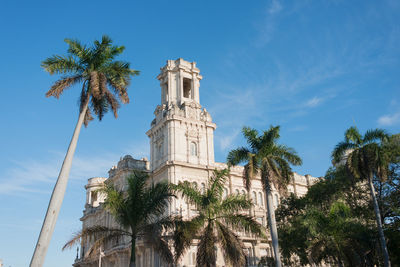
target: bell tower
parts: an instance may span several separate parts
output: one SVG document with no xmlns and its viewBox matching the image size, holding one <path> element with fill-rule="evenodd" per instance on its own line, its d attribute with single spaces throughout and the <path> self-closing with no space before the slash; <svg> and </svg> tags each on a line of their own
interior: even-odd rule
<svg viewBox="0 0 400 267">
<path fill-rule="evenodd" d="M 199 92 L 201 76 L 195 62 L 189 62 L 180 58 L 176 60 L 168 60 L 166 65 L 161 68 L 161 73 L 156 77 L 160 81 L 161 93 L 161 104 L 157 106 L 154 113 L 155 117 L 151 124 L 151 129 L 146 133 L 150 139 L 151 170 L 156 173 L 165 167 L 175 165 L 190 166 L 202 166 L 206 168 L 214 165 L 214 154 L 213 135 L 216 128 L 209 113 L 200 104 Z"/>
<path fill-rule="evenodd" d="M 161 90 L 161 104 L 166 104 L 166 105 L 174 103 L 180 105 L 181 105 L 185 102 L 194 102 L 200 105 L 199 92 L 199 83 L 202 78 L 197 67 L 195 62 L 188 62 L 180 58 L 176 60 L 168 60 L 167 65 L 162 68 L 160 73 L 157 78 L 160 82 Z"/>
</svg>

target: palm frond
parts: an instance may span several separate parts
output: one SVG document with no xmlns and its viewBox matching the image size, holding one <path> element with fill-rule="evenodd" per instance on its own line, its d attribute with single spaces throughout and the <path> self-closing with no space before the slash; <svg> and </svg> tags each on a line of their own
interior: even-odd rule
<svg viewBox="0 0 400 267">
<path fill-rule="evenodd" d="M 175 224 L 174 223 L 173 219 L 169 217 L 165 217 L 151 224 L 147 224 L 141 233 L 145 241 L 153 247 L 161 256 L 167 263 L 173 263 L 174 259 L 171 251 L 169 247 L 168 243 L 163 236 L 163 231 Z"/>
<path fill-rule="evenodd" d="M 220 217 L 223 219 L 224 223 L 233 229 L 240 231 L 244 229 L 246 231 L 253 234 L 258 237 L 266 237 L 264 229 L 262 225 L 260 224 L 251 216 L 243 214 L 226 214 Z"/>
<path fill-rule="evenodd" d="M 106 89 L 104 93 L 104 95 L 113 112 L 115 118 L 119 117 L 118 116 L 118 113 L 117 113 L 120 106 L 119 102 L 118 101 L 112 93 L 107 89 Z"/>
<path fill-rule="evenodd" d="M 373 142 L 379 141 L 380 142 L 384 142 L 389 139 L 389 134 L 383 129 L 370 129 L 372 130 L 367 130 L 365 134 L 364 133 L 363 143 L 365 144 L 369 144 Z"/>
<path fill-rule="evenodd" d="M 82 62 L 87 64 L 89 62 L 92 55 L 91 54 L 91 50 L 86 48 L 86 46 L 82 45 L 79 40 L 73 39 L 69 39 L 67 38 L 63 40 L 69 45 L 68 52 L 70 54 L 79 58 Z"/>
<path fill-rule="evenodd" d="M 227 160 L 228 165 L 237 165 L 240 163 L 248 160 L 248 156 L 250 152 L 247 148 L 243 147 L 240 147 L 240 148 L 232 150 L 228 153 Z"/>
<path fill-rule="evenodd" d="M 216 223 L 217 229 L 217 236 L 223 252 L 225 261 L 231 264 L 231 266 L 244 266 L 246 262 L 246 258 L 244 252 L 244 245 L 236 235 L 229 229 L 222 224 L 217 221 Z"/>
<path fill-rule="evenodd" d="M 107 195 L 104 203 L 104 207 L 112 214 L 118 223 L 124 227 L 128 227 L 129 226 L 129 222 L 126 217 L 127 217 L 128 211 L 126 210 L 127 206 L 125 201 L 123 192 L 122 192 L 118 190 L 111 184 L 107 184 L 102 188 L 99 190 Z"/>
<path fill-rule="evenodd" d="M 104 97 L 94 98 L 96 97 L 92 97 L 90 98 L 91 102 L 91 107 L 94 112 L 97 116 L 100 121 L 101 121 L 104 116 L 104 115 L 108 110 L 109 109 L 107 101 Z"/>
<path fill-rule="evenodd" d="M 260 138 L 260 142 L 261 144 L 259 149 L 261 149 L 261 147 L 268 147 L 276 142 L 276 140 L 280 138 L 280 126 L 270 126 L 270 128 L 266 131 L 264 131 L 262 136 L 258 138 Z"/>
<path fill-rule="evenodd" d="M 96 240 L 101 238 L 105 239 L 104 238 L 108 236 L 110 237 L 126 235 L 130 235 L 130 232 L 126 231 L 116 228 L 110 228 L 103 226 L 98 225 L 96 226 L 89 227 L 75 233 L 71 239 L 63 246 L 62 250 L 64 250 L 68 248 L 71 248 L 81 241 L 82 238 L 91 238 Z"/>
<path fill-rule="evenodd" d="M 215 237 L 214 230 L 212 226 L 212 222 L 210 222 L 205 228 L 202 233 L 200 237 L 200 238 L 197 251 L 196 264 L 198 266 L 211 267 L 215 267 L 216 259 L 216 249 L 215 245 L 217 241 L 217 238 Z"/>
<path fill-rule="evenodd" d="M 288 147 L 284 145 L 275 145 L 274 148 L 274 155 L 284 159 L 291 164 L 297 166 L 302 164 L 302 159 L 298 156 L 296 151 L 292 148 Z"/>
<path fill-rule="evenodd" d="M 151 184 L 150 187 L 145 189 L 143 193 L 143 201 L 144 207 L 143 220 L 148 220 L 146 219 L 152 216 L 156 217 L 160 217 L 165 211 L 168 206 L 169 201 L 171 197 L 174 197 L 174 194 L 171 193 L 170 185 L 166 182 L 160 182 L 156 184 Z M 135 201 L 132 198 L 131 201 Z"/>
<path fill-rule="evenodd" d="M 199 189 L 195 188 L 192 184 L 187 181 L 183 181 L 185 182 L 179 182 L 177 185 L 171 184 L 171 188 L 176 192 L 180 192 L 181 193 L 183 197 L 187 199 L 189 203 L 194 204 L 198 206 L 202 205 L 203 197 L 203 196 Z"/>
<path fill-rule="evenodd" d="M 77 62 L 75 60 L 72 56 L 63 56 L 55 55 L 53 56 L 48 58 L 41 63 L 41 67 L 43 68 L 52 75 L 55 74 L 62 74 L 71 73 L 79 75 L 83 72 L 83 67 Z"/>
<path fill-rule="evenodd" d="M 82 80 L 82 76 L 80 75 L 73 75 L 75 76 L 65 77 L 55 82 L 52 86 L 50 90 L 46 93 L 46 97 L 54 96 L 54 97 L 58 99 L 65 89 L 67 89 L 73 85 L 81 81 Z"/>
<path fill-rule="evenodd" d="M 226 197 L 219 206 L 218 209 L 219 210 L 224 213 L 230 213 L 228 214 L 239 212 L 239 211 L 248 209 L 252 206 L 252 202 L 244 195 L 233 195 L 231 194 Z"/>
<path fill-rule="evenodd" d="M 353 126 L 346 130 L 345 135 L 345 142 L 351 142 L 349 141 L 356 143 L 354 144 L 360 145 L 362 142 L 362 137 L 358 129 L 356 129 L 358 128 Z"/>
<path fill-rule="evenodd" d="M 224 185 L 226 181 L 229 174 L 229 170 L 227 169 L 220 170 L 214 169 L 213 174 L 209 180 L 208 193 L 210 193 L 210 197 L 213 199 L 221 199 L 224 188 Z"/>
<path fill-rule="evenodd" d="M 87 110 L 86 108 L 86 113 L 84 118 L 84 122 L 83 122 L 86 128 L 88 126 L 89 122 L 93 120 L 94 119 L 89 108 Z"/>
<path fill-rule="evenodd" d="M 334 164 L 340 163 L 341 161 L 346 159 L 348 153 L 355 149 L 357 146 L 353 143 L 345 141 L 341 142 L 339 142 L 335 147 L 333 151 L 331 156 Z"/>
<path fill-rule="evenodd" d="M 187 249 L 190 248 L 193 238 L 197 238 L 199 234 L 200 230 L 202 230 L 205 220 L 205 216 L 201 214 L 188 221 L 183 221 L 182 218 L 178 217 L 175 222 L 175 230 L 172 237 L 174 245 L 175 253 L 175 261 L 177 262 Z"/>
<path fill-rule="evenodd" d="M 258 136 L 259 134 L 257 130 L 249 127 L 243 127 L 242 132 L 247 142 L 250 146 L 253 151 L 256 151 L 260 149 L 260 140 Z"/>
<path fill-rule="evenodd" d="M 288 162 L 285 160 L 279 157 L 274 157 L 272 158 L 275 166 L 275 164 L 277 165 L 276 169 L 279 170 L 279 176 L 276 176 L 270 177 L 271 181 L 274 183 L 275 187 L 280 193 L 281 194 L 285 196 L 287 192 L 287 186 L 291 180 L 293 176 L 293 173 L 291 168 Z"/>
</svg>

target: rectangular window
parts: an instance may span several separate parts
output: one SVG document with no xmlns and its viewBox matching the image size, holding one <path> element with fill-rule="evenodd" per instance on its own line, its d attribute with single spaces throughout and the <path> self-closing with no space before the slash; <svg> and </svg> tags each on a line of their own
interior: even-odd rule
<svg viewBox="0 0 400 267">
<path fill-rule="evenodd" d="M 183 94 L 184 98 L 192 98 L 192 83 L 191 79 L 187 78 L 183 78 Z"/>
<path fill-rule="evenodd" d="M 168 83 L 165 83 L 163 87 L 164 89 L 164 93 L 163 91 L 164 95 L 163 93 L 164 101 L 167 102 L 168 102 Z"/>
<path fill-rule="evenodd" d="M 91 204 L 92 204 L 97 201 L 97 192 L 93 191 L 91 193 Z"/>
</svg>

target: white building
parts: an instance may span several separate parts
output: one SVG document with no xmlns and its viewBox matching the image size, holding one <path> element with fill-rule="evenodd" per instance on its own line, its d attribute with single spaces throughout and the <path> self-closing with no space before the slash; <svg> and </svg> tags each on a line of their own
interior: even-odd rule
<svg viewBox="0 0 400 267">
<path fill-rule="evenodd" d="M 161 90 L 161 104 L 157 106 L 154 113 L 155 117 L 147 134 L 150 140 L 150 162 L 146 159 L 136 160 L 128 155 L 121 159 L 116 166 L 112 167 L 109 172 L 109 178 L 98 177 L 89 179 L 86 186 L 87 194 L 85 209 L 81 220 L 84 228 L 95 225 L 102 225 L 111 226 L 115 224 L 110 214 L 103 209 L 101 204 L 104 200 L 104 196 L 97 195 L 96 191 L 107 179 L 120 188 L 124 187 L 127 178 L 133 169 L 147 170 L 155 182 L 167 179 L 170 182 L 176 184 L 180 181 L 188 181 L 192 183 L 196 183 L 198 187 L 205 187 L 208 180 L 215 168 L 220 169 L 226 168 L 225 163 L 218 163 L 214 161 L 214 132 L 216 125 L 207 111 L 201 107 L 199 90 L 202 77 L 195 62 L 188 62 L 180 58 L 176 60 L 168 60 L 157 78 L 160 82 Z M 263 225 L 267 224 L 265 196 L 259 179 L 254 181 L 250 193 L 245 190 L 242 179 L 243 173 L 243 167 L 238 166 L 231 169 L 231 173 L 225 189 L 226 194 L 248 194 L 256 205 L 249 211 Z M 104 255 L 101 260 L 102 266 L 128 266 L 130 250 L 128 240 L 121 240 L 104 248 Z M 242 239 L 246 247 L 250 266 L 255 266 L 262 256 L 272 256 L 270 240 L 263 240 L 254 238 L 243 233 L 237 233 Z M 138 240 L 137 245 L 137 257 L 138 267 L 157 266 L 163 266 L 157 254 Z M 295 173 L 293 182 L 289 185 L 288 190 L 298 195 L 305 194 L 309 185 L 315 182 L 317 178 L 307 175 L 303 176 Z M 78 255 L 73 266 L 98 266 L 99 256 L 89 257 L 87 251 L 91 244 L 89 240 L 84 240 L 81 245 L 80 255 Z M 169 208 L 169 214 L 181 213 L 186 218 L 193 216 L 195 212 L 183 199 L 174 199 Z M 180 266 L 195 266 L 196 248 L 195 243 L 182 258 Z M 218 248 L 218 255 L 217 266 L 226 266 L 221 252 Z M 276 206 L 279 201 L 279 194 L 274 190 L 274 200 Z"/>
</svg>

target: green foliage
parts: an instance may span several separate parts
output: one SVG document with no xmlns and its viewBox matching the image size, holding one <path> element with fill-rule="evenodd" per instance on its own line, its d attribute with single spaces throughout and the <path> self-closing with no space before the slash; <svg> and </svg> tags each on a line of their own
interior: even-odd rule
<svg viewBox="0 0 400 267">
<path fill-rule="evenodd" d="M 388 140 L 389 136 L 384 130 L 380 129 L 368 130 L 363 137 L 356 127 L 350 127 L 345 133 L 345 140 L 339 143 L 336 146 L 332 153 L 333 164 L 342 164 L 345 160 L 345 164 L 355 178 L 366 179 L 373 173 L 377 175 L 382 179 L 386 178 L 387 173 L 388 161 L 383 148 L 382 144 Z"/>
<path fill-rule="evenodd" d="M 322 262 L 332 262 L 346 266 L 369 266 L 373 263 L 377 263 L 376 259 L 377 249 L 377 233 L 369 202 L 365 201 L 368 197 L 368 189 L 364 186 L 355 184 L 348 177 L 349 173 L 344 167 L 337 169 L 329 169 L 325 179 L 311 186 L 307 194 L 303 198 L 298 198 L 293 195 L 282 202 L 277 211 L 277 218 L 279 222 L 279 234 L 282 253 L 287 266 L 295 265 L 296 260 L 302 265 L 309 264 L 318 264 Z"/>
<path fill-rule="evenodd" d="M 190 203 L 196 206 L 197 211 L 197 215 L 188 221 L 182 221 L 177 223 L 175 232 L 173 238 L 175 246 L 175 258 L 177 261 L 190 246 L 193 239 L 199 239 L 196 261 L 197 266 L 215 266 L 216 259 L 215 248 L 216 243 L 219 243 L 222 249 L 225 260 L 235 266 L 245 266 L 245 256 L 242 242 L 232 230 L 241 231 L 245 230 L 256 236 L 265 237 L 265 233 L 263 228 L 253 217 L 246 215 L 246 211 L 251 207 L 252 203 L 245 196 L 239 195 L 230 195 L 223 199 L 223 192 L 229 171 L 225 170 L 215 170 L 213 175 L 209 180 L 207 186 L 203 192 L 187 182 L 181 182 L 177 185 L 172 185 L 173 189 L 180 194 Z"/>
<path fill-rule="evenodd" d="M 241 147 L 230 151 L 227 157 L 228 166 L 245 163 L 244 170 L 244 183 L 247 189 L 250 190 L 251 184 L 251 180 L 254 179 L 256 174 L 260 174 L 262 184 L 267 196 L 267 214 L 271 232 L 271 236 L 274 246 L 275 257 L 277 260 L 277 266 L 281 266 L 279 252 L 278 241 L 274 211 L 271 201 L 272 197 L 271 192 L 271 188 L 272 184 L 282 195 L 286 195 L 287 184 L 293 179 L 293 173 L 290 165 L 301 165 L 302 161 L 293 148 L 277 143 L 280 136 L 280 126 L 272 126 L 261 134 L 256 130 L 245 126 L 242 131 L 249 147 Z"/>
<path fill-rule="evenodd" d="M 129 103 L 129 98 L 127 94 L 127 88 L 132 77 L 139 74 L 139 72 L 130 68 L 129 63 L 123 61 L 113 60 L 126 49 L 122 46 L 116 46 L 112 45 L 112 41 L 108 36 L 104 35 L 100 43 L 97 39 L 91 47 L 81 44 L 78 40 L 64 39 L 69 46 L 66 56 L 55 55 L 44 60 L 41 65 L 44 69 L 52 75 L 55 74 L 67 75 L 62 77 L 52 85 L 51 89 L 46 93 L 46 97 L 53 96 L 57 98 L 67 89 L 76 84 L 83 82 L 79 103 L 81 113 L 89 100 L 90 102 L 90 108 L 86 110 L 84 123 L 86 127 L 88 122 L 93 119 L 92 112 L 101 120 L 105 113 L 112 110 L 116 118 L 120 103 Z"/>
<path fill-rule="evenodd" d="M 287 266 L 294 266 L 310 264 L 318 264 L 322 262 L 345 266 L 367 266 L 382 265 L 378 228 L 375 222 L 374 209 L 370 194 L 370 188 L 366 182 L 372 173 L 379 203 L 384 230 L 393 266 L 399 265 L 398 248 L 400 244 L 400 214 L 399 210 L 400 202 L 400 142 L 399 135 L 389 136 L 381 129 L 367 131 L 363 137 L 354 126 L 345 132 L 345 140 L 337 145 L 332 155 L 336 167 L 328 170 L 324 179 L 311 186 L 305 196 L 298 198 L 293 195 L 283 201 L 276 212 L 279 223 L 279 234 L 283 257 Z"/>
<path fill-rule="evenodd" d="M 248 148 L 242 147 L 230 151 L 227 157 L 227 161 L 229 165 L 237 165 L 241 163 L 245 163 L 245 183 L 248 191 L 251 185 L 251 181 L 259 171 L 261 173 L 262 181 L 264 188 L 270 187 L 272 182 L 281 193 L 285 193 L 286 187 L 293 175 L 290 165 L 302 165 L 302 160 L 293 149 L 277 143 L 277 141 L 280 137 L 280 126 L 272 126 L 261 134 L 256 130 L 245 126 L 242 131 L 245 138 L 249 146 Z"/>
<path fill-rule="evenodd" d="M 344 166 L 329 169 L 324 179 L 310 187 L 305 197 L 298 198 L 293 195 L 283 200 L 276 213 L 279 224 L 279 234 L 282 253 L 286 266 L 293 266 L 324 262 L 334 262 L 336 266 L 340 263 L 344 266 L 369 266 L 382 264 L 379 256 L 380 252 L 377 228 L 374 219 L 373 207 L 370 200 L 368 187 L 363 183 L 358 182 Z M 384 222 L 384 229 L 393 267 L 399 265 L 398 248 L 400 244 L 400 211 L 399 168 L 398 164 L 392 164 L 392 170 L 384 183 L 377 178 L 375 182 L 377 188 L 379 202 L 381 206 L 382 217 Z"/>
<path fill-rule="evenodd" d="M 276 262 L 275 264 L 275 261 L 273 257 L 266 256 L 262 256 L 257 266 L 260 267 L 271 267 L 275 266 Z"/>
<path fill-rule="evenodd" d="M 111 213 L 116 221 L 121 227 L 121 229 L 114 229 L 99 225 L 84 229 L 76 234 L 64 247 L 70 247 L 78 242 L 82 239 L 91 238 L 95 241 L 94 245 L 90 250 L 94 250 L 101 245 L 105 245 L 111 240 L 115 240 L 123 236 L 129 236 L 132 244 L 131 260 L 135 261 L 135 243 L 137 238 L 141 238 L 145 242 L 152 245 L 155 250 L 158 251 L 165 261 L 169 263 L 173 262 L 173 256 L 163 233 L 169 229 L 173 229 L 176 224 L 176 219 L 165 215 L 170 198 L 174 196 L 169 185 L 164 182 L 155 184 L 151 182 L 147 173 L 139 171 L 134 171 L 132 175 L 127 178 L 127 182 L 128 186 L 126 191 L 120 190 L 111 184 L 107 184 L 99 192 L 106 194 L 106 199 L 103 206 Z"/>
</svg>

